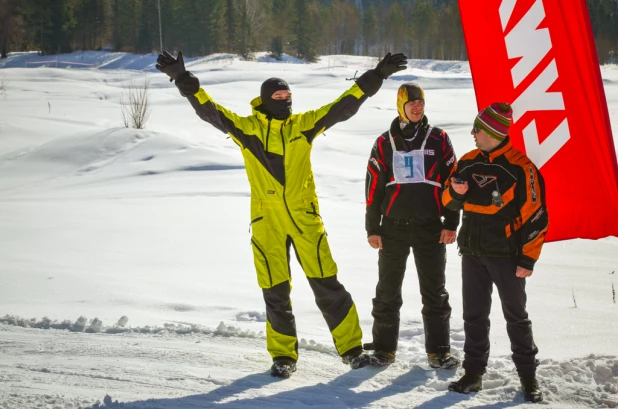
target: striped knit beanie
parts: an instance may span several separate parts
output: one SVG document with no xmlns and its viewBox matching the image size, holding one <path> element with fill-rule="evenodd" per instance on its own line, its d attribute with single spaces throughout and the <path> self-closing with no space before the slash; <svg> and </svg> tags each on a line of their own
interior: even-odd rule
<svg viewBox="0 0 618 409">
<path fill-rule="evenodd" d="M 509 133 L 509 129 L 512 124 L 512 118 L 513 112 L 511 106 L 507 103 L 501 102 L 503 103 L 493 103 L 478 114 L 474 122 L 477 127 L 483 130 L 490 136 L 495 139 L 500 141 L 504 140 Z"/>
</svg>

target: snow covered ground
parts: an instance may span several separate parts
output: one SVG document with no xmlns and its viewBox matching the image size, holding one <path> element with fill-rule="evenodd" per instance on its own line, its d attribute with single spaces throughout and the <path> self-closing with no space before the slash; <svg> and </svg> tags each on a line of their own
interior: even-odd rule
<svg viewBox="0 0 618 409">
<path fill-rule="evenodd" d="M 156 56 L 98 52 L 85 52 L 59 56 L 57 63 L 31 53 L 14 53 L 0 63 L 0 409 L 45 408 L 54 409 L 112 407 L 127 409 L 234 408 L 524 408 L 497 295 L 492 313 L 491 356 L 483 392 L 467 396 L 447 392 L 447 385 L 463 371 L 435 371 L 426 364 L 419 292 L 412 260 L 405 283 L 398 362 L 385 369 L 364 368 L 353 372 L 336 357 L 331 338 L 300 267 L 293 261 L 294 290 L 292 294 L 300 342 L 298 370 L 288 381 L 270 377 L 264 334 L 265 310 L 255 276 L 249 239 L 249 188 L 238 147 L 210 125 L 200 120 L 174 87 L 154 67 Z M 618 307 L 612 300 L 612 289 L 618 282 L 618 238 L 575 240 L 546 244 L 534 274 L 528 281 L 528 306 L 541 362 L 537 373 L 546 397 L 543 404 L 550 408 L 618 407 Z M 468 66 L 465 62 L 414 61 L 385 83 L 381 91 L 363 105 L 355 117 L 330 129 L 316 140 L 312 158 L 323 216 L 342 282 L 355 299 L 367 342 L 372 323 L 371 303 L 377 278 L 377 253 L 366 244 L 364 228 L 364 182 L 366 161 L 373 142 L 396 115 L 395 91 L 403 81 L 418 81 L 426 91 L 426 112 L 431 122 L 447 130 L 459 157 L 474 146 L 469 130 L 477 110 Z M 252 63 L 228 54 L 188 59 L 188 65 L 216 101 L 243 116 L 250 113 L 249 101 L 258 94 L 262 80 L 277 75 L 291 83 L 295 112 L 316 108 L 334 99 L 352 84 L 347 79 L 375 65 L 376 58 L 325 55 L 317 64 L 305 64 L 288 56 L 279 64 L 261 53 Z M 129 84 L 140 85 L 147 78 L 150 83 L 151 116 L 144 131 L 123 128 L 119 99 Z M 460 263 L 455 246 L 448 246 L 447 283 L 453 309 L 451 336 L 454 353 L 460 357 L 464 339 L 461 305 Z M 601 67 L 612 127 L 618 131 L 618 67 Z"/>
</svg>

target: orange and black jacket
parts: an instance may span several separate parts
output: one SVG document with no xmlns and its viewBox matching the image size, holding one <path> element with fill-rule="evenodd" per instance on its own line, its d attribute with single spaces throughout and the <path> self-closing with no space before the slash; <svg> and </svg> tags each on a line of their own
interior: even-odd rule
<svg viewBox="0 0 618 409">
<path fill-rule="evenodd" d="M 445 229 L 455 231 L 459 223 L 459 212 L 444 208 L 441 202 L 443 188 L 428 183 L 388 184 L 394 181 L 392 166 L 393 153 L 388 130 L 378 137 L 372 149 L 368 162 L 365 191 L 366 199 L 366 216 L 365 220 L 367 235 L 379 235 L 382 217 L 419 224 L 444 217 L 443 225 Z M 443 185 L 457 161 L 448 134 L 439 128 L 433 127 L 425 146 L 425 179 Z M 390 129 L 397 151 L 419 150 L 430 126 L 427 117 L 423 116 L 419 131 L 410 145 L 404 140 L 398 117 L 393 120 Z"/>
<path fill-rule="evenodd" d="M 476 149 L 463 156 L 453 170 L 452 175 L 468 182 L 468 190 L 465 195 L 458 195 L 452 187 L 449 179 L 442 198 L 445 207 L 456 211 L 463 208 L 462 223 L 457 240 L 460 254 L 487 257 L 517 257 L 518 265 L 531 271 L 540 255 L 549 223 L 546 205 L 544 180 L 539 171 L 529 158 L 512 146 L 508 136 L 498 147 L 489 153 Z"/>
</svg>

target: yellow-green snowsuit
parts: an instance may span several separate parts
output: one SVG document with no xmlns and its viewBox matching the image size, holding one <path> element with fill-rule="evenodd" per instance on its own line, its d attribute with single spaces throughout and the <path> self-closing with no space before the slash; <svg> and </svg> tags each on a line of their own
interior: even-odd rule
<svg viewBox="0 0 618 409">
<path fill-rule="evenodd" d="M 295 323 L 290 300 L 291 279 L 289 248 L 293 245 L 298 260 L 308 279 L 320 309 L 332 334 L 339 355 L 360 351 L 362 334 L 356 309 L 351 297 L 337 278 L 337 267 L 332 257 L 320 215 L 310 160 L 310 155 L 314 138 L 338 122 L 345 121 L 357 112 L 361 104 L 381 87 L 382 81 L 371 69 L 358 79 L 356 83 L 335 101 L 316 110 L 292 115 L 284 121 L 269 118 L 259 110 L 261 98 L 255 98 L 251 103 L 253 115 L 241 117 L 218 104 L 201 88 L 193 95 L 186 96 L 200 117 L 231 137 L 241 148 L 251 189 L 251 202 L 252 244 L 258 283 L 263 291 L 267 316 L 266 330 L 268 351 L 273 358 L 289 357 L 296 360 L 298 346 Z"/>
</svg>

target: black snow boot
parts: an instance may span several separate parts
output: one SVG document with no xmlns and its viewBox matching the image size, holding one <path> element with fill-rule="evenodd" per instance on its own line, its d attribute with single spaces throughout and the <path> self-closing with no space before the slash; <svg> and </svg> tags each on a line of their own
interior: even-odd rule
<svg viewBox="0 0 618 409">
<path fill-rule="evenodd" d="M 539 402 L 543 400 L 543 396 L 542 392 L 539 387 L 536 377 L 532 376 L 533 377 L 520 377 L 520 381 L 524 394 L 524 400 L 531 402 Z"/>
<path fill-rule="evenodd" d="M 445 353 L 427 353 L 429 366 L 437 369 L 449 369 L 456 368 L 461 361 L 449 353 L 447 352 Z"/>
<path fill-rule="evenodd" d="M 458 381 L 453 382 L 449 384 L 448 389 L 449 391 L 467 394 L 471 392 L 477 392 L 482 390 L 482 375 L 475 374 L 466 372 Z"/>
<path fill-rule="evenodd" d="M 271 368 L 271 375 L 275 377 L 284 378 L 289 378 L 292 373 L 296 371 L 296 363 L 293 359 L 289 358 L 279 358 L 273 361 Z"/>
<path fill-rule="evenodd" d="M 370 356 L 364 353 L 361 347 L 357 347 L 359 348 L 354 348 L 341 356 L 343 364 L 347 364 L 353 369 L 358 369 L 366 366 L 370 364 Z"/>
<path fill-rule="evenodd" d="M 395 362 L 396 353 L 390 352 L 377 350 L 370 357 L 370 365 L 375 366 L 387 366 Z"/>
</svg>

